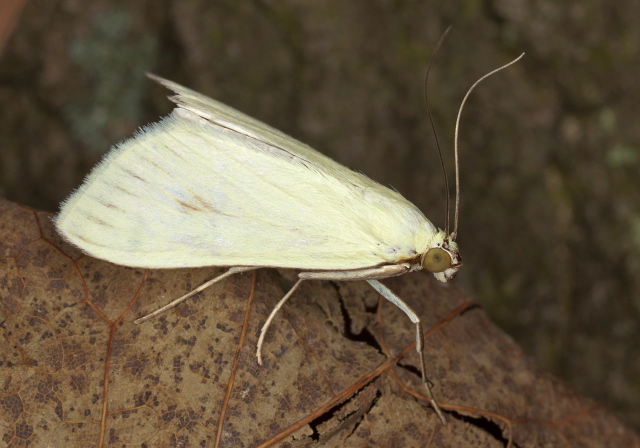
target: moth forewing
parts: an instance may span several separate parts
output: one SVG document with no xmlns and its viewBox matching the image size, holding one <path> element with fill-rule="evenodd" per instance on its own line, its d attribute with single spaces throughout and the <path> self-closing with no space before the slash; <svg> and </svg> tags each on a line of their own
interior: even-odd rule
<svg viewBox="0 0 640 448">
<path fill-rule="evenodd" d="M 93 256 L 122 265 L 152 268 L 168 268 L 210 266 L 256 266 L 324 270 L 358 269 L 402 261 L 423 252 L 437 234 L 436 229 L 416 207 L 397 193 L 333 162 L 329 166 L 310 163 L 310 147 L 298 153 L 274 147 L 263 141 L 229 129 L 179 108 L 167 118 L 147 128 L 109 153 L 87 178 L 85 182 L 63 205 L 56 221 L 57 228 L 66 239 Z"/>
</svg>

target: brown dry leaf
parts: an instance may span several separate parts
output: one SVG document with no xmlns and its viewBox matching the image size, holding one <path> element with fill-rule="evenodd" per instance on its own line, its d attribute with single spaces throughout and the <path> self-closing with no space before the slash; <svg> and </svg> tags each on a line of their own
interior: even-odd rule
<svg viewBox="0 0 640 448">
<path fill-rule="evenodd" d="M 4 201 L 0 203 L 0 327 L 3 343 L 0 347 L 0 445 L 16 447 L 177 447 L 309 446 L 456 447 L 557 447 L 640 446 L 640 438 L 607 410 L 576 393 L 564 383 L 538 371 L 510 338 L 492 325 L 478 307 L 453 286 L 439 284 L 417 273 L 386 281 L 425 319 L 428 365 L 437 396 L 449 421 L 443 427 L 423 397 L 413 346 L 414 328 L 403 313 L 383 300 L 364 283 L 309 282 L 300 289 L 275 319 L 264 348 L 264 366 L 256 364 L 255 346 L 260 326 L 293 279 L 292 272 L 268 270 L 233 276 L 166 314 L 137 326 L 131 322 L 219 273 L 223 269 L 153 270 L 125 268 L 87 257 L 61 240 L 50 223 L 50 216 Z"/>
</svg>

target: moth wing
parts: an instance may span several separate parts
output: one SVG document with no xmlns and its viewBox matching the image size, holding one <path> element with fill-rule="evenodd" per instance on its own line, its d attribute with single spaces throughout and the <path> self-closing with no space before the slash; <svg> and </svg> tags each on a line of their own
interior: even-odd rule
<svg viewBox="0 0 640 448">
<path fill-rule="evenodd" d="M 294 161 L 314 166 L 345 182 L 349 182 L 364 188 L 377 188 L 383 186 L 364 175 L 349 169 L 298 140 L 258 120 L 222 103 L 179 84 L 152 74 L 147 75 L 176 94 L 170 98 L 180 108 L 190 111 L 208 121 L 264 143 L 268 146 L 278 150 L 283 157 L 288 157 Z M 394 198 L 399 195 L 391 190 L 386 189 Z"/>
<path fill-rule="evenodd" d="M 178 108 L 167 118 L 147 128 L 111 151 L 64 204 L 56 220 L 57 229 L 69 241 L 91 255 L 121 265 L 155 268 L 210 266 L 265 266 L 333 270 L 362 268 L 407 259 L 426 246 L 437 231 L 418 209 L 395 192 L 322 156 L 306 146 L 301 154 L 298 142 L 290 143 L 284 135 L 225 106 L 227 126 L 186 108 Z M 286 148 L 297 147 L 296 154 L 272 145 L 276 137 L 268 137 L 272 131 Z M 234 118 L 245 127 L 230 128 Z"/>
</svg>

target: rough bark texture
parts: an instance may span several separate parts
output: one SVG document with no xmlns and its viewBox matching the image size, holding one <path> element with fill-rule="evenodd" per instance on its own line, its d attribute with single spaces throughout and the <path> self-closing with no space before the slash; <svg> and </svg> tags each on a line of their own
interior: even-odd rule
<svg viewBox="0 0 640 448">
<path fill-rule="evenodd" d="M 525 51 L 525 60 L 482 85 L 473 95 L 463 117 L 461 140 L 462 200 L 460 239 L 465 266 L 456 282 L 472 294 L 499 325 L 513 335 L 541 367 L 569 381 L 574 387 L 616 409 L 625 422 L 640 428 L 640 359 L 637 342 L 640 336 L 640 127 L 635 124 L 640 102 L 640 30 L 638 1 L 444 1 L 440 2 L 398 1 L 192 1 L 32 0 L 25 5 L 18 21 L 2 18 L 14 30 L 4 45 L 0 67 L 0 196 L 52 212 L 110 146 L 170 109 L 165 93 L 144 78 L 143 71 L 152 71 L 227 102 L 299 138 L 341 162 L 401 191 L 442 226 L 444 206 L 441 175 L 422 103 L 422 78 L 432 47 L 448 24 L 455 24 L 432 71 L 430 99 L 448 158 L 455 110 L 467 87 L 479 76 Z M 10 2 L 17 14 L 21 2 Z"/>
<path fill-rule="evenodd" d="M 3 342 L 0 346 L 0 445 L 5 446 L 53 446 L 240 447 L 244 446 L 455 447 L 640 446 L 640 438 L 609 411 L 534 366 L 516 343 L 490 322 L 478 305 L 452 285 L 442 285 L 425 275 L 413 274 L 385 281 L 416 310 L 425 323 L 428 367 L 448 423 L 443 427 L 423 395 L 414 347 L 414 328 L 403 313 L 377 295 L 366 283 L 307 282 L 278 315 L 265 342 L 263 367 L 256 364 L 255 347 L 260 327 L 293 278 L 293 272 L 266 270 L 232 277 L 159 317 L 138 326 L 131 321 L 219 273 L 221 269 L 150 271 L 120 267 L 87 257 L 60 240 L 48 215 L 3 200 L 0 204 L 0 326 Z"/>
</svg>

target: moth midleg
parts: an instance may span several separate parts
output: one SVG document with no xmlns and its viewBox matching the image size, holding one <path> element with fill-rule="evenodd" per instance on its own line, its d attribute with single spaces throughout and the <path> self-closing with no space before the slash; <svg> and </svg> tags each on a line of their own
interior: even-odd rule
<svg viewBox="0 0 640 448">
<path fill-rule="evenodd" d="M 139 324 L 168 310 L 176 306 L 188 298 L 197 293 L 202 291 L 212 285 L 234 274 L 259 269 L 259 267 L 231 267 L 228 271 L 206 282 L 195 289 L 147 315 L 135 320 L 134 323 Z"/>
<path fill-rule="evenodd" d="M 318 271 L 300 272 L 298 275 L 299 279 L 280 301 L 275 306 L 261 330 L 258 341 L 256 354 L 259 364 L 262 364 L 261 350 L 267 330 L 271 323 L 277 312 L 291 296 L 303 280 L 333 280 L 337 281 L 360 280 L 364 280 L 380 278 L 386 278 L 404 274 L 410 270 L 410 264 L 395 264 L 368 268 L 351 270 L 333 271 Z"/>
<path fill-rule="evenodd" d="M 401 275 L 410 271 L 411 265 L 407 263 L 386 265 L 369 268 L 335 271 L 318 271 L 300 272 L 298 276 L 303 279 L 316 280 L 353 281 L 358 280 L 363 280 L 382 279 Z"/>
<path fill-rule="evenodd" d="M 277 312 L 291 296 L 299 286 L 305 279 L 299 279 L 274 307 L 266 321 L 261 329 L 257 344 L 257 348 L 256 353 L 258 364 L 262 365 L 261 349 L 263 344 L 266 333 L 271 323 Z"/>
<path fill-rule="evenodd" d="M 416 326 L 416 350 L 418 353 L 420 361 L 422 379 L 426 389 L 430 402 L 443 424 L 446 423 L 445 419 L 433 395 L 426 373 L 426 365 L 424 353 L 424 336 L 420 319 L 414 311 L 407 304 L 388 288 L 377 280 L 373 279 L 367 281 L 371 286 L 385 298 L 402 310 Z"/>
</svg>

